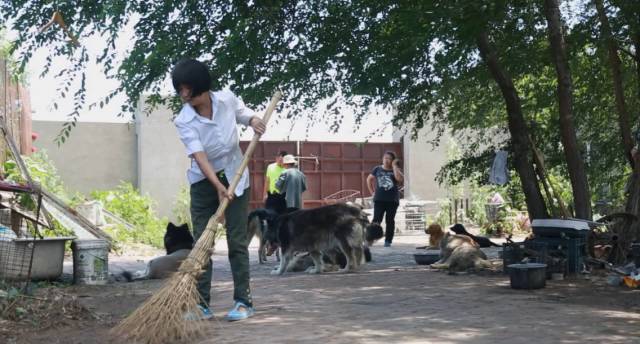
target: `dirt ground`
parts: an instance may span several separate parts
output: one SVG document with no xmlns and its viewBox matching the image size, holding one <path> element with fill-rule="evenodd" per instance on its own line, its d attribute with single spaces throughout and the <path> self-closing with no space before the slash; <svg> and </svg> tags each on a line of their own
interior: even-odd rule
<svg viewBox="0 0 640 344">
<path fill-rule="evenodd" d="M 374 260 L 357 273 L 312 275 L 297 273 L 272 277 L 269 272 L 275 264 L 272 257 L 267 265 L 258 265 L 254 241 L 251 248 L 253 298 L 258 312 L 248 321 L 233 323 L 224 322 L 223 316 L 232 304 L 232 282 L 224 242 L 219 242 L 214 257 L 214 274 L 212 308 L 218 319 L 210 321 L 208 334 L 197 343 L 498 343 L 528 343 L 532 341 L 547 343 L 638 343 L 640 336 L 640 291 L 608 286 L 603 276 L 592 276 L 590 280 L 580 279 L 548 282 L 546 289 L 531 291 L 510 289 L 508 277 L 499 273 L 451 275 L 414 264 L 412 253 L 426 240 L 423 234 L 398 236 L 390 249 L 378 244 L 371 249 Z M 108 335 L 108 330 L 161 286 L 162 281 L 143 281 L 130 283 L 113 283 L 106 286 L 73 286 L 62 289 L 65 294 L 76 298 L 93 316 L 70 319 L 53 328 L 10 333 L 1 340 L 10 343 L 118 343 Z M 125 256 L 111 256 L 110 270 L 143 268 L 146 257 Z M 495 256 L 498 252 L 490 251 L 489 256 Z"/>
</svg>

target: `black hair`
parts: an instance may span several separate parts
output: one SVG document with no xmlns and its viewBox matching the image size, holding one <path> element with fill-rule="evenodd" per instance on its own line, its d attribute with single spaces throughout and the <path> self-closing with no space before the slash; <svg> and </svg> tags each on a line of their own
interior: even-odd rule
<svg viewBox="0 0 640 344">
<path fill-rule="evenodd" d="M 174 67 L 171 74 L 173 86 L 178 94 L 180 91 L 180 86 L 183 85 L 190 87 L 192 91 L 190 96 L 194 97 L 210 90 L 212 80 L 207 66 L 203 63 L 194 59 L 184 58 L 177 62 Z"/>
<path fill-rule="evenodd" d="M 392 160 L 395 160 L 396 158 L 396 154 L 392 151 L 387 151 L 383 154 L 386 155 L 387 155 L 391 156 Z"/>
<path fill-rule="evenodd" d="M 277 156 L 283 157 L 287 155 L 287 152 L 283 150 L 279 150 L 281 151 L 278 151 Z"/>
</svg>

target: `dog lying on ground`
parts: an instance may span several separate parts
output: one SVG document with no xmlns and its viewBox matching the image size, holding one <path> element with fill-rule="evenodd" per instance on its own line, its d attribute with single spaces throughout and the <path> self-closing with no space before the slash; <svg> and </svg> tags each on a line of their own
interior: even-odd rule
<svg viewBox="0 0 640 344">
<path fill-rule="evenodd" d="M 476 236 L 468 232 L 465 227 L 461 224 L 455 224 L 449 229 L 451 230 L 455 233 L 459 235 L 465 235 L 473 239 L 480 247 L 485 248 L 493 246 L 500 247 L 502 246 L 493 242 L 489 239 L 485 237 L 480 236 Z"/>
<path fill-rule="evenodd" d="M 177 227 L 172 223 L 168 223 L 164 239 L 164 244 L 167 254 L 153 259 L 147 263 L 146 270 L 136 271 L 137 272 L 123 271 L 122 276 L 127 281 L 131 281 L 147 279 L 163 279 L 168 277 L 177 271 L 183 260 L 186 259 L 193 247 L 194 239 L 189 229 L 187 223 Z"/>
<path fill-rule="evenodd" d="M 342 252 L 336 248 L 335 248 L 322 252 L 323 268 L 323 272 L 328 272 L 337 271 L 344 268 L 346 265 L 346 258 Z M 307 252 L 295 254 L 286 268 L 286 272 L 311 272 L 316 268 L 312 256 Z M 368 263 L 371 259 L 371 256 L 368 247 L 365 247 L 365 259 Z"/>
<path fill-rule="evenodd" d="M 314 273 L 320 273 L 324 271 L 324 266 L 323 252 L 328 252 L 333 249 L 338 249 L 340 253 L 344 255 L 345 263 L 342 272 L 354 271 L 365 261 L 368 247 L 383 236 L 382 228 L 376 224 L 370 224 L 365 213 L 359 208 L 345 204 L 340 203 L 311 209 L 305 209 L 282 215 L 278 219 L 278 225 L 274 228 L 268 228 L 264 235 L 268 243 L 270 253 L 279 248 L 282 254 L 280 266 L 271 273 L 276 274 L 284 274 L 295 253 L 308 252 L 315 266 L 307 272 Z"/>
<path fill-rule="evenodd" d="M 260 264 L 266 263 L 267 257 L 267 247 L 266 242 L 264 239 L 264 234 L 268 227 L 275 227 L 278 215 L 276 212 L 270 209 L 258 208 L 249 213 L 248 217 L 247 234 L 249 242 L 255 235 L 259 240 L 258 255 Z M 280 261 L 280 255 L 278 251 L 276 251 L 276 255 L 277 261 Z"/>
<path fill-rule="evenodd" d="M 441 259 L 430 266 L 437 269 L 447 269 L 451 272 L 458 272 L 473 269 L 477 270 L 491 267 L 491 263 L 487 260 L 487 256 L 479 248 L 477 243 L 470 237 L 463 235 L 453 235 L 449 233 L 445 233 L 440 243 Z"/>
<path fill-rule="evenodd" d="M 323 252 L 322 251 L 323 267 L 323 272 L 331 272 L 346 268 L 346 257 L 337 247 Z M 308 252 L 295 254 L 286 269 L 286 272 L 312 272 L 311 270 L 315 269 L 315 264 L 311 256 Z M 364 250 L 365 262 L 369 262 L 372 260 L 372 256 L 369 247 L 365 245 Z"/>
<path fill-rule="evenodd" d="M 418 249 L 438 249 L 442 238 L 444 235 L 441 225 L 433 223 L 426 228 L 425 231 L 426 234 L 429 235 L 429 242 L 427 246 L 416 247 Z"/>
</svg>

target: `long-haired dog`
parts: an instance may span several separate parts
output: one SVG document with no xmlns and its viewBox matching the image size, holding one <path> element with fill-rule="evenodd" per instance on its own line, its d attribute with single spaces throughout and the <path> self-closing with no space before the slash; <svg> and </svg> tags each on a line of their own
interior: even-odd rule
<svg viewBox="0 0 640 344">
<path fill-rule="evenodd" d="M 425 230 L 425 233 L 429 235 L 429 244 L 426 248 L 435 249 L 439 248 L 441 239 L 443 238 L 444 234 L 442 227 L 438 224 L 432 223 L 434 224 L 430 224 Z"/>
<path fill-rule="evenodd" d="M 299 210 L 278 217 L 278 225 L 274 228 L 268 228 L 265 235 L 270 251 L 280 248 L 282 255 L 280 265 L 276 270 L 272 271 L 273 274 L 283 274 L 286 270 L 295 253 L 300 252 L 308 252 L 314 264 L 314 269 L 309 269 L 309 273 L 320 273 L 324 271 L 323 253 L 336 248 L 344 255 L 345 263 L 342 272 L 354 271 L 365 261 L 369 245 L 383 236 L 382 228 L 378 225 L 370 224 L 366 215 L 360 208 L 340 203 L 316 208 Z"/>
<path fill-rule="evenodd" d="M 485 237 L 480 236 L 476 236 L 468 232 L 465 227 L 461 224 L 455 224 L 449 229 L 451 230 L 455 233 L 459 235 L 465 235 L 473 239 L 480 247 L 485 248 L 493 246 L 501 247 L 502 246 L 493 242 L 489 239 Z"/>
<path fill-rule="evenodd" d="M 346 264 L 346 257 L 338 248 L 322 251 L 323 268 L 323 272 L 337 271 L 337 270 L 345 268 Z M 314 272 L 315 268 L 315 262 L 308 252 L 295 254 L 286 268 L 286 272 Z M 367 262 L 371 261 L 371 256 L 368 248 L 365 246 L 365 261 Z"/>
<path fill-rule="evenodd" d="M 247 238 L 250 242 L 255 235 L 259 240 L 258 255 L 260 264 L 265 263 L 267 258 L 267 247 L 264 235 L 268 228 L 276 226 L 278 214 L 274 210 L 263 208 L 259 208 L 250 212 L 248 216 L 247 234 Z M 277 260 L 280 261 L 280 256 L 278 251 L 276 251 Z"/>
<path fill-rule="evenodd" d="M 453 235 L 447 232 L 444 235 L 440 243 L 441 259 L 430 266 L 438 269 L 447 269 L 451 272 L 465 271 L 469 269 L 477 269 L 490 268 L 491 264 L 487 259 L 485 253 L 480 250 L 478 244 L 470 237 L 463 235 Z"/>
<path fill-rule="evenodd" d="M 125 280 L 130 281 L 148 279 L 161 279 L 166 278 L 177 271 L 183 260 L 186 259 L 193 247 L 194 239 L 187 224 L 177 226 L 170 222 L 168 223 L 164 237 L 164 244 L 166 252 L 166 256 L 161 256 L 153 259 L 149 262 L 144 270 L 133 272 L 125 270 L 122 274 Z"/>
</svg>

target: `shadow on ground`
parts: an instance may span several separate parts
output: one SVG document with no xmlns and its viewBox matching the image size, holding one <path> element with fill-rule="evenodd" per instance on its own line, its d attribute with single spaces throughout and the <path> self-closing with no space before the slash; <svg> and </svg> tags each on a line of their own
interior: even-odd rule
<svg viewBox="0 0 640 344">
<path fill-rule="evenodd" d="M 358 272 L 349 274 L 331 273 L 316 275 L 295 273 L 271 277 L 270 272 L 275 264 L 272 257 L 266 265 L 259 265 L 252 248 L 252 287 L 257 313 L 251 320 L 230 324 L 221 318 L 232 305 L 232 283 L 223 243 L 219 243 L 214 260 L 214 275 L 212 308 L 219 319 L 208 322 L 208 334 L 197 342 L 204 343 L 515 343 L 637 343 L 640 336 L 640 291 L 631 291 L 585 280 L 549 282 L 547 288 L 534 291 L 512 290 L 507 277 L 499 273 L 451 275 L 414 264 L 412 255 L 416 246 L 424 245 L 422 236 L 398 237 L 392 248 L 372 247 L 374 261 Z M 107 331 L 162 285 L 160 281 L 143 281 L 98 287 L 71 287 L 67 292 L 78 296 L 100 318 L 94 322 L 22 336 L 17 342 L 76 343 L 99 343 L 118 342 L 108 338 Z"/>
</svg>

